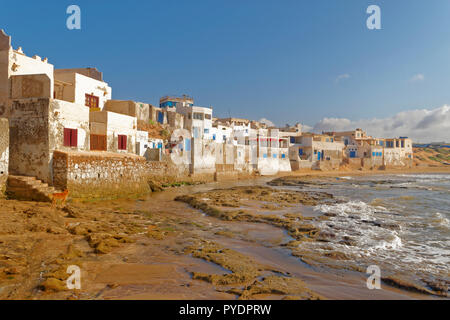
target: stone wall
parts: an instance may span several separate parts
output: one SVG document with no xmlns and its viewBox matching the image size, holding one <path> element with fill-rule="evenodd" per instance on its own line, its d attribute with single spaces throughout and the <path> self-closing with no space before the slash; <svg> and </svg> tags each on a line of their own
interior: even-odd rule
<svg viewBox="0 0 450 320">
<path fill-rule="evenodd" d="M 33 176 L 45 182 L 51 182 L 49 135 L 49 99 L 25 99 L 23 100 L 15 100 L 12 105 L 10 116 L 10 128 L 9 173 L 15 175 L 20 175 Z"/>
<path fill-rule="evenodd" d="M 51 79 L 45 74 L 35 74 L 33 75 L 19 75 L 11 76 L 11 99 L 32 98 L 52 98 L 53 89 L 51 86 Z"/>
<path fill-rule="evenodd" d="M 122 198 L 147 193 L 149 190 L 147 179 L 147 163 L 145 158 L 131 154 L 118 154 L 106 152 L 65 152 L 55 151 L 53 155 L 53 185 L 60 190 L 69 189 L 71 197 L 78 198 L 92 198 L 96 199 L 115 198 Z"/>
<path fill-rule="evenodd" d="M 130 116 L 136 117 L 138 121 L 142 121 L 147 124 L 151 116 L 149 116 L 150 112 L 150 105 L 145 103 L 131 101 L 115 100 L 108 100 L 105 105 L 103 110 L 113 112 Z"/>
<path fill-rule="evenodd" d="M 171 161 L 168 157 L 164 157 L 163 161 L 148 161 L 146 167 L 146 173 L 148 180 L 152 180 L 157 182 L 170 183 L 182 181 L 189 181 L 193 180 L 189 172 L 189 165 L 177 165 L 171 162 Z"/>
<path fill-rule="evenodd" d="M 172 128 L 180 128 L 180 129 L 184 127 L 184 116 L 174 111 L 167 111 L 167 121 L 168 125 Z"/>
<path fill-rule="evenodd" d="M 9 152 L 9 124 L 8 119 L 0 118 L 0 197 L 3 197 L 5 189 L 6 182 L 8 174 Z"/>
</svg>

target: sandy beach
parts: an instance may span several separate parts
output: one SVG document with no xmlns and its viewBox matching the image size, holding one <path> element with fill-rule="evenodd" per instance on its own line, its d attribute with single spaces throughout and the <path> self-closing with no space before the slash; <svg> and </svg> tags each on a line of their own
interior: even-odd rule
<svg viewBox="0 0 450 320">
<path fill-rule="evenodd" d="M 382 290 L 368 290 L 366 286 L 367 276 L 363 267 L 355 265 L 350 268 L 322 268 L 317 257 L 308 257 L 294 248 L 297 241 L 316 241 L 320 231 L 310 224 L 308 212 L 290 212 L 293 203 L 309 205 L 331 200 L 325 192 L 313 194 L 296 191 L 281 194 L 266 183 L 278 177 L 262 177 L 253 179 L 169 188 L 142 198 L 92 202 L 73 199 L 63 208 L 53 209 L 49 203 L 24 202 L 12 200 L 1 200 L 0 229 L 0 299 L 441 299 L 443 294 L 399 281 L 383 283 Z M 315 171 L 295 172 L 284 176 L 311 180 L 331 177 L 420 173 L 450 173 L 450 168 L 437 167 L 404 170 L 319 172 Z M 66 270 L 68 265 L 78 265 L 81 270 L 82 290 L 67 290 L 65 282 L 68 276 Z M 283 218 L 257 213 L 263 200 L 265 210 L 284 210 Z M 239 210 L 242 201 L 255 210 Z M 341 259 L 337 256 L 326 259 Z"/>
</svg>

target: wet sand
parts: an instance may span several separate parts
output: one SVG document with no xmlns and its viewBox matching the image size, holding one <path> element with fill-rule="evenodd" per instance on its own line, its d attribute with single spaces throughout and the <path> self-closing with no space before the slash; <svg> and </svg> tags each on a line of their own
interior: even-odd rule
<svg viewBox="0 0 450 320">
<path fill-rule="evenodd" d="M 142 199 L 88 202 L 71 201 L 66 208 L 51 209 L 50 204 L 0 200 L 0 299 L 248 299 L 436 299 L 436 296 L 411 292 L 382 284 L 382 290 L 368 290 L 366 286 L 366 274 L 357 271 L 324 269 L 309 265 L 293 255 L 289 247 L 283 246 L 293 239 L 287 230 L 279 225 L 261 222 L 226 220 L 208 215 L 184 202 L 174 200 L 177 196 L 188 195 L 220 188 L 225 189 L 238 186 L 263 186 L 275 177 L 264 177 L 256 179 L 171 188 L 163 192 L 153 193 Z M 65 271 L 68 265 L 78 265 L 81 269 L 82 290 L 67 290 L 64 285 L 68 275 Z M 377 172 L 318 172 L 306 171 L 289 175 L 330 176 L 373 174 Z M 405 173 L 405 171 L 396 171 L 382 171 L 382 174 Z M 440 172 L 449 170 L 439 168 Z"/>
</svg>

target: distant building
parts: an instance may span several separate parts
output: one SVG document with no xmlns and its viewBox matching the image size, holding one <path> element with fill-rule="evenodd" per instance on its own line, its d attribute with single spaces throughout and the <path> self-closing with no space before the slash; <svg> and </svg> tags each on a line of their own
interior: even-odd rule
<svg viewBox="0 0 450 320">
<path fill-rule="evenodd" d="M 315 168 L 338 169 L 343 159 L 343 152 L 345 145 L 340 138 L 333 136 L 323 134 L 305 133 L 300 136 L 290 138 L 289 156 L 293 170 L 297 170 L 301 168 Z"/>
</svg>

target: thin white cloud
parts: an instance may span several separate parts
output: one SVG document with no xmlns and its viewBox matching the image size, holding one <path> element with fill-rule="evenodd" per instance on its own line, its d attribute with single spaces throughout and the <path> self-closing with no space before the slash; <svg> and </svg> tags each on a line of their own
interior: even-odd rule
<svg viewBox="0 0 450 320">
<path fill-rule="evenodd" d="M 313 128 L 314 127 L 304 124 L 303 123 L 301 127 L 303 133 L 304 132 L 312 132 Z"/>
<path fill-rule="evenodd" d="M 343 74 L 339 75 L 335 80 L 335 83 L 338 83 L 344 80 L 346 80 L 350 78 L 352 76 L 349 74 Z"/>
<path fill-rule="evenodd" d="M 257 121 L 263 123 L 264 123 L 269 127 L 275 127 L 275 124 L 271 121 L 265 118 L 262 118 Z"/>
<path fill-rule="evenodd" d="M 353 130 L 356 128 L 361 128 L 374 137 L 392 137 L 407 136 L 411 138 L 416 142 L 450 142 L 450 106 L 445 105 L 439 108 L 433 109 L 410 110 L 398 113 L 391 117 L 383 118 L 363 119 L 354 121 L 344 118 L 324 118 L 314 126 L 313 131 L 319 133 L 323 131 L 342 131 Z"/>
<path fill-rule="evenodd" d="M 424 74 L 418 73 L 420 74 L 415 74 L 411 79 L 410 77 L 410 82 L 420 82 L 425 80 L 425 78 Z"/>
</svg>

